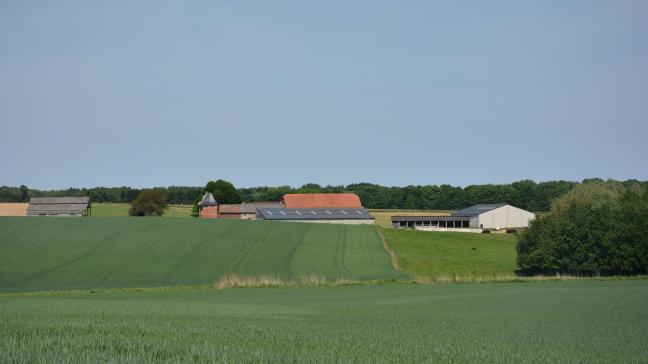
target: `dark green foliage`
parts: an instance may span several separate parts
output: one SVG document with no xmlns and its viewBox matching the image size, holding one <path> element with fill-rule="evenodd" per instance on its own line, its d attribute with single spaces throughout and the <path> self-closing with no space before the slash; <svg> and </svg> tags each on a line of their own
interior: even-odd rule
<svg viewBox="0 0 648 364">
<path fill-rule="evenodd" d="M 145 190 L 142 190 L 135 200 L 134 199 L 129 210 L 129 215 L 134 216 L 162 216 L 168 207 L 168 197 L 164 191 L 157 189 L 149 189 Z"/>
<path fill-rule="evenodd" d="M 27 202 L 29 199 L 29 191 L 27 186 L 21 184 L 20 189 L 21 202 Z"/>
<path fill-rule="evenodd" d="M 565 197 L 569 204 L 558 201 L 553 212 L 532 222 L 530 228 L 520 234 L 517 248 L 519 273 L 527 275 L 560 273 L 584 275 L 631 275 L 648 273 L 648 190 L 644 187 L 642 191 L 635 188 L 628 188 L 617 197 L 617 186 L 608 186 L 609 193 L 602 193 L 603 189 L 599 186 L 584 187 L 582 191 Z M 598 192 L 592 197 L 588 197 L 588 190 Z"/>
<path fill-rule="evenodd" d="M 211 192 L 215 200 L 220 204 L 237 204 L 242 202 L 241 196 L 232 183 L 221 179 L 214 181 L 210 181 L 206 184 L 205 191 L 207 192 Z"/>
</svg>

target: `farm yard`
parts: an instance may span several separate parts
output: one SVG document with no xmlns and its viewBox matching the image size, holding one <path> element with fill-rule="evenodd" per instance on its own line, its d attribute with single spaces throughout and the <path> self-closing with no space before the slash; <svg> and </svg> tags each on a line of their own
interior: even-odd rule
<svg viewBox="0 0 648 364">
<path fill-rule="evenodd" d="M 11 362 L 78 362 L 343 362 L 366 363 L 384 362 L 405 363 L 429 362 L 532 363 L 641 363 L 648 357 L 648 314 L 644 308 L 648 298 L 648 280 L 588 281 L 514 284 L 406 285 L 206 290 L 174 290 L 44 293 L 40 294 L 0 293 L 0 362 Z"/>
</svg>

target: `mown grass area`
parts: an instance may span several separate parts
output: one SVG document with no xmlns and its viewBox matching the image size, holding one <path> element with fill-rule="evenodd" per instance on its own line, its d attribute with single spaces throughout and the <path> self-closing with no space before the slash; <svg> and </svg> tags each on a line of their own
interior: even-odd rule
<svg viewBox="0 0 648 364">
<path fill-rule="evenodd" d="M 122 217 L 129 216 L 128 211 L 129 213 L 130 204 L 120 203 L 92 203 L 92 217 Z M 168 209 L 162 217 L 191 217 L 192 206 L 188 205 L 170 205 Z"/>
<path fill-rule="evenodd" d="M 394 270 L 375 227 L 231 220 L 171 219 L 146 217 L 86 218 L 2 217 L 0 222 L 0 291 L 124 287 L 143 287 L 209 284 L 226 274 L 235 274 L 241 277 L 265 275 L 287 279 L 302 275 L 315 274 L 325 278 L 374 279 L 400 278 L 405 275 Z"/>
<path fill-rule="evenodd" d="M 390 249 L 394 252 L 403 271 L 413 275 L 424 277 L 450 277 L 454 276 L 465 277 L 473 276 L 485 278 L 503 276 L 513 276 L 516 268 L 516 236 L 512 234 L 486 234 L 451 232 L 440 232 L 420 231 L 405 229 L 382 229 L 383 233 Z"/>
<path fill-rule="evenodd" d="M 47 296 L 20 294 L 0 294 L 0 362 L 298 362 L 409 363 L 432 362 L 455 363 L 473 362 L 486 363 L 640 363 L 648 357 L 648 316 L 644 307 L 648 299 L 648 280 L 631 281 L 592 281 L 514 284 L 411 285 L 405 284 L 378 286 L 163 291 L 159 292 L 63 293 Z"/>
<path fill-rule="evenodd" d="M 385 209 L 369 209 L 370 213 L 375 217 L 375 224 L 381 227 L 386 228 L 391 228 L 391 216 L 395 215 L 406 216 L 446 216 L 450 215 L 453 211 L 441 210 L 407 210 Z"/>
</svg>

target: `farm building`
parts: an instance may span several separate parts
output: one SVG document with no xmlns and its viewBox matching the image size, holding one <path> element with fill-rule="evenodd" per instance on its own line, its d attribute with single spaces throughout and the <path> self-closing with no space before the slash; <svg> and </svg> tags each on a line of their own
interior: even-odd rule
<svg viewBox="0 0 648 364">
<path fill-rule="evenodd" d="M 213 218 L 236 219 L 245 219 L 252 220 L 257 218 L 257 209 L 262 207 L 269 208 L 282 206 L 280 202 L 244 202 L 240 204 L 218 204 L 211 193 L 207 192 L 198 204 L 199 214 L 199 218 Z"/>
<path fill-rule="evenodd" d="M 267 208 L 263 207 L 257 209 L 257 218 L 266 220 L 279 221 L 307 222 L 322 223 L 353 224 L 373 224 L 375 219 L 371 214 L 362 207 L 359 197 L 357 195 L 349 193 L 341 193 L 339 194 L 332 193 L 328 194 L 285 194 L 282 200 L 284 207 Z"/>
<path fill-rule="evenodd" d="M 91 215 L 91 205 L 89 197 L 34 197 L 31 198 L 26 212 L 27 216 L 86 216 Z"/>
<path fill-rule="evenodd" d="M 317 193 L 313 194 L 285 194 L 282 201 L 285 207 L 290 209 L 313 208 L 362 208 L 360 198 L 356 194 L 350 193 Z"/>
<path fill-rule="evenodd" d="M 219 205 L 218 212 L 218 217 L 221 218 L 240 219 L 253 220 L 257 218 L 257 209 L 262 208 L 278 208 L 282 207 L 281 202 L 244 202 L 240 204 L 223 204 Z"/>
<path fill-rule="evenodd" d="M 362 208 L 351 209 L 347 208 L 306 208 L 302 209 L 292 208 L 258 208 L 257 213 L 258 219 L 277 221 L 310 222 L 317 223 L 352 224 L 374 224 L 374 217 L 368 211 Z"/>
<path fill-rule="evenodd" d="M 417 228 L 439 230 L 454 230 L 459 229 L 467 231 L 473 230 L 492 229 L 502 229 L 528 227 L 530 221 L 536 218 L 534 213 L 506 204 L 479 204 L 468 208 L 457 211 L 450 216 L 392 216 L 392 226 L 395 228 Z"/>
<path fill-rule="evenodd" d="M 206 192 L 201 200 L 198 204 L 198 212 L 200 218 L 218 218 L 218 204 L 210 192 Z"/>
</svg>

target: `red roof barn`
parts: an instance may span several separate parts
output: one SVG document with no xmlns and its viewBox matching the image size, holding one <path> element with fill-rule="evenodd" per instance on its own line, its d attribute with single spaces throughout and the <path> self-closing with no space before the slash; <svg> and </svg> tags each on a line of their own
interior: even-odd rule
<svg viewBox="0 0 648 364">
<path fill-rule="evenodd" d="M 285 207 L 290 209 L 311 208 L 362 208 L 360 199 L 356 194 L 350 193 L 318 193 L 316 194 L 288 194 L 284 195 L 283 200 Z"/>
</svg>

